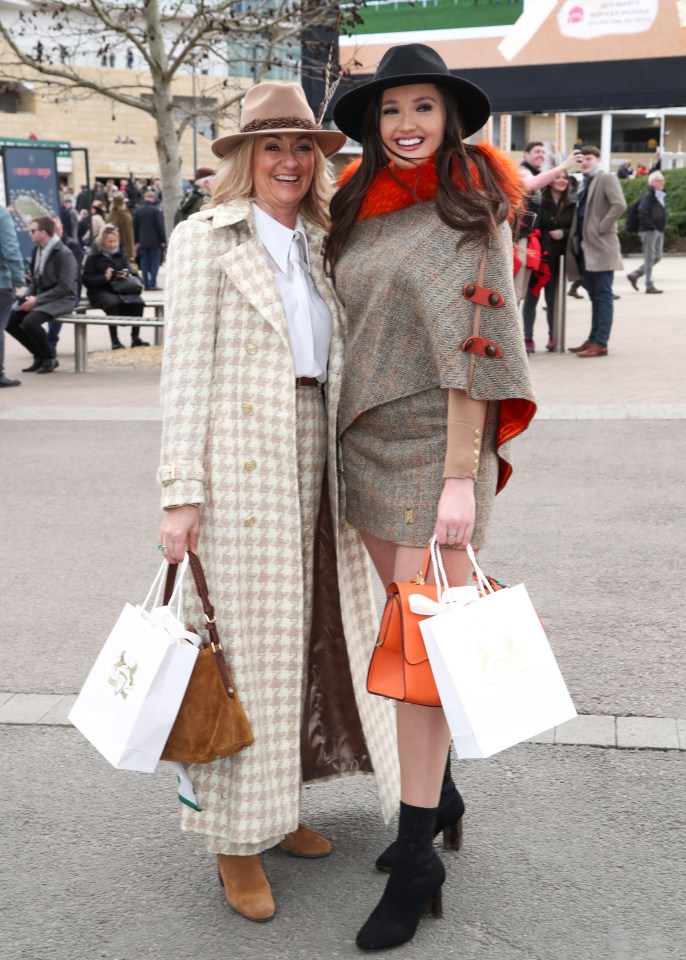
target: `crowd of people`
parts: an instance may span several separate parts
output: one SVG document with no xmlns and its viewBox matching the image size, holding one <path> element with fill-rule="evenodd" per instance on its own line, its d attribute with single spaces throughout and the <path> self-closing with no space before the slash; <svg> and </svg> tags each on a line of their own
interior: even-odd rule
<svg viewBox="0 0 686 960">
<path fill-rule="evenodd" d="M 562 294 L 559 282 L 560 264 L 564 256 L 567 276 L 572 280 L 568 295 L 582 299 L 579 288 L 585 288 L 591 303 L 591 322 L 588 335 L 581 345 L 567 348 L 581 359 L 606 357 L 614 316 L 614 302 L 620 298 L 613 288 L 615 272 L 623 268 L 617 225 L 628 207 L 619 180 L 636 176 L 628 161 L 622 163 L 615 174 L 602 170 L 600 149 L 589 143 L 575 150 L 560 164 L 542 171 L 545 158 L 545 145 L 538 140 L 526 144 L 520 170 L 522 182 L 528 192 L 526 213 L 519 228 L 517 250 L 521 252 L 519 293 L 526 353 L 535 353 L 534 324 L 540 293 L 544 291 L 548 334 L 546 350 L 555 350 L 553 327 L 556 297 Z M 662 293 L 653 283 L 652 270 L 662 257 L 667 214 L 661 159 L 658 151 L 645 193 L 637 203 L 637 228 L 643 248 L 644 262 L 626 276 L 632 287 L 638 291 L 638 279 L 645 277 L 646 294 Z M 576 164 L 580 169 L 580 177 L 571 173 Z"/>
<path fill-rule="evenodd" d="M 84 184 L 76 197 L 61 189 L 59 215 L 35 217 L 29 228 L 33 246 L 29 266 L 25 269 L 12 219 L 3 207 L 0 228 L 0 387 L 20 386 L 21 382 L 4 374 L 4 331 L 21 343 L 33 357 L 22 373 L 52 373 L 59 367 L 57 350 L 62 324 L 59 318 L 71 314 L 80 303 L 82 288 L 90 305 L 102 309 L 107 316 L 142 317 L 144 309 L 143 290 L 159 291 L 158 273 L 166 245 L 166 234 L 162 209 L 162 193 L 159 179 L 148 183 L 131 179 L 115 184 L 114 180 L 97 181 L 91 189 Z M 131 347 L 150 346 L 140 335 L 140 326 L 131 326 Z M 116 323 L 108 326 L 113 350 L 123 349 Z M 18 298 L 14 292 L 18 289 L 24 291 Z"/>
</svg>

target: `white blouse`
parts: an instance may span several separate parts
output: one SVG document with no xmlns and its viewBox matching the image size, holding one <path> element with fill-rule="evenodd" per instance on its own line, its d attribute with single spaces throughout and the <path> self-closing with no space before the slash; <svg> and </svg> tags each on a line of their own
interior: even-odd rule
<svg viewBox="0 0 686 960">
<path fill-rule="evenodd" d="M 295 377 L 313 377 L 325 383 L 333 323 L 330 311 L 318 293 L 312 281 L 309 270 L 309 255 L 306 236 L 301 218 L 297 218 L 295 230 L 285 227 L 260 208 L 256 203 L 251 203 L 257 233 L 267 252 L 272 270 L 282 299 L 287 322 L 290 346 L 294 367 Z"/>
</svg>

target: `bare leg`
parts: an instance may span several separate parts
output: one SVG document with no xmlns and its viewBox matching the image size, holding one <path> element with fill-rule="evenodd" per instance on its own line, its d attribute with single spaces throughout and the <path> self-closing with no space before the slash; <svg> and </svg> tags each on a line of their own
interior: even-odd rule
<svg viewBox="0 0 686 960">
<path fill-rule="evenodd" d="M 398 743 L 401 773 L 401 796 L 404 803 L 420 807 L 438 807 L 447 753 L 452 738 L 442 709 L 438 708 L 399 703 L 397 709 Z M 425 552 L 423 549 L 398 546 L 396 553 L 396 563 L 394 578 L 405 582 L 414 576 L 421 567 Z M 463 585 L 471 567 L 465 551 L 445 550 L 442 554 L 449 584 L 453 586 Z"/>
<path fill-rule="evenodd" d="M 403 802 L 412 806 L 433 808 L 438 806 L 450 739 L 450 732 L 442 709 L 411 704 L 399 703 L 397 707 L 398 744 L 401 773 L 401 797 Z M 397 580 L 406 582 L 413 578 L 422 566 L 425 549 L 397 545 L 363 533 L 363 541 L 384 584 Z M 453 586 L 462 585 L 466 580 L 471 566 L 465 551 L 444 550 L 443 557 L 449 583 Z"/>
<path fill-rule="evenodd" d="M 397 545 L 391 542 L 363 532 L 361 537 L 374 565 L 378 575 L 385 588 L 394 580 L 395 560 Z"/>
</svg>

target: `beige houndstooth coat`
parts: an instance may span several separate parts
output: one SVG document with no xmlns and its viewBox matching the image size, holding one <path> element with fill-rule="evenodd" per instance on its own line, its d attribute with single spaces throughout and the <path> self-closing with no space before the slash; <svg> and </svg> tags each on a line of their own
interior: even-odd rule
<svg viewBox="0 0 686 960">
<path fill-rule="evenodd" d="M 303 696 L 303 587 L 296 447 L 294 374 L 282 302 L 263 247 L 253 227 L 249 203 L 236 201 L 197 214 L 175 227 L 169 247 L 165 317 L 165 347 L 162 377 L 163 434 L 160 472 L 163 508 L 194 502 L 202 507 L 199 549 L 232 673 L 255 734 L 254 745 L 232 758 L 188 767 L 202 812 L 184 808 L 182 828 L 207 834 L 209 848 L 226 853 L 253 853 L 273 845 L 298 826 L 301 780 L 347 775 L 374 768 L 383 816 L 387 821 L 398 808 L 399 785 L 394 706 L 366 692 L 366 671 L 378 626 L 368 559 L 358 534 L 339 523 L 336 488 L 336 422 L 343 351 L 340 308 L 322 266 L 323 232 L 306 224 L 312 279 L 334 318 L 326 395 L 329 436 L 328 472 L 342 622 L 348 656 L 326 656 L 336 689 Z M 338 757 L 301 705 L 323 700 L 337 709 L 356 706 L 363 733 L 360 739 L 365 757 Z M 320 762 L 301 772 L 301 729 L 312 731 Z M 329 605 L 329 596 L 315 596 L 315 620 Z M 334 730 L 332 742 L 346 740 L 343 730 Z"/>
</svg>

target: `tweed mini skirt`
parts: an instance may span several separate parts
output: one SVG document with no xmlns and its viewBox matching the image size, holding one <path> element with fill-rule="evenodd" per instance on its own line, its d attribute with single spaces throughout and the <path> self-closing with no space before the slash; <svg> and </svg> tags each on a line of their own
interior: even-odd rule
<svg viewBox="0 0 686 960">
<path fill-rule="evenodd" d="M 443 489 L 443 478 L 447 441 L 447 390 L 436 388 L 396 400 L 371 409 L 347 428 L 341 437 L 344 494 L 342 506 L 346 521 L 358 530 L 400 545 L 423 547 L 427 545 L 434 531 L 438 501 Z M 476 550 L 484 547 L 497 484 L 498 460 L 496 449 L 498 403 L 489 401 L 484 429 L 477 480 L 475 484 L 476 516 L 472 545 Z"/>
</svg>

